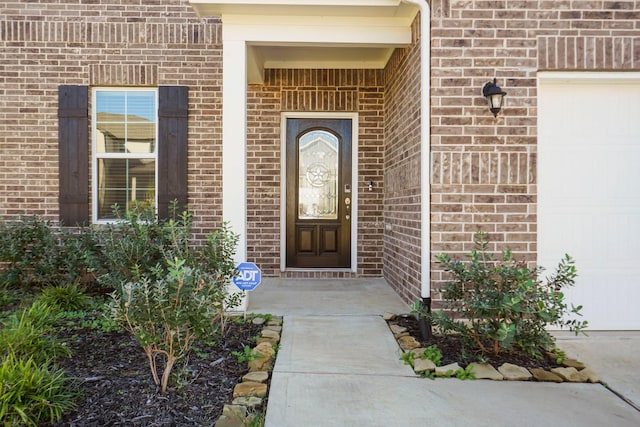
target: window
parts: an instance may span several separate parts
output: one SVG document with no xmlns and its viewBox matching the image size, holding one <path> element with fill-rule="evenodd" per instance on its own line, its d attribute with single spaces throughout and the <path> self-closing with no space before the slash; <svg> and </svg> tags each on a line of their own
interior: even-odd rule
<svg viewBox="0 0 640 427">
<path fill-rule="evenodd" d="M 156 89 L 129 88 L 94 88 L 93 95 L 92 133 L 93 137 L 92 166 L 93 221 L 97 222 L 114 219 L 113 207 L 116 203 L 121 210 L 130 210 L 135 207 L 148 208 L 157 206 L 158 121 L 157 116 L 158 94 Z"/>
<path fill-rule="evenodd" d="M 93 221 L 108 221 L 112 215 L 111 205 L 116 202 L 124 208 L 143 203 L 152 203 L 157 207 L 158 218 L 169 218 L 169 205 L 176 201 L 179 207 L 186 207 L 188 200 L 188 114 L 189 88 L 185 86 L 160 86 L 156 89 L 127 89 L 97 88 L 93 90 L 92 132 L 93 138 L 89 141 L 88 86 L 60 85 L 58 91 L 59 219 L 66 225 L 89 224 L 89 160 L 92 164 Z M 92 154 L 89 158 L 89 145 L 93 146 Z"/>
</svg>

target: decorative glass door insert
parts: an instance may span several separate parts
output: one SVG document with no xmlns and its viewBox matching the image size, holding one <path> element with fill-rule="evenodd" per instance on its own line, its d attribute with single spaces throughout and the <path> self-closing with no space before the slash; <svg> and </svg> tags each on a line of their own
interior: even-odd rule
<svg viewBox="0 0 640 427">
<path fill-rule="evenodd" d="M 313 130 L 300 137 L 298 152 L 299 159 L 298 178 L 298 218 L 303 219 L 336 219 L 338 215 L 338 179 L 339 141 L 337 137 L 331 133 L 324 130 Z"/>
</svg>

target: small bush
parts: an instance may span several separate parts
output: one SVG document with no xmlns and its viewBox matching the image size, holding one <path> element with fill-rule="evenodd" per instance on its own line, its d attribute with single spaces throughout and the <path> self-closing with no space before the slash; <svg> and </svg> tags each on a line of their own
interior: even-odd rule
<svg viewBox="0 0 640 427">
<path fill-rule="evenodd" d="M 45 363 L 54 358 L 69 356 L 71 351 L 52 336 L 52 329 L 53 312 L 50 306 L 36 301 L 30 308 L 19 313 L 11 315 L 2 325 L 0 332 L 0 356 L 5 357 L 11 354 L 19 358 L 32 357 L 36 363 Z"/>
<path fill-rule="evenodd" d="M 171 231 L 166 229 L 164 221 L 158 220 L 153 209 L 128 211 L 123 214 L 116 205 L 114 211 L 117 221 L 105 225 L 97 230 L 98 240 L 101 242 L 105 265 L 104 273 L 97 278 L 103 287 L 114 290 L 125 283 L 138 281 L 144 276 L 149 276 L 153 274 L 154 269 L 160 268 L 166 273 L 167 269 L 165 253 L 173 244 Z M 184 225 L 177 223 L 174 228 L 178 229 Z M 191 225 L 185 223 L 185 228 Z"/>
<path fill-rule="evenodd" d="M 9 308 L 20 303 L 21 296 L 16 290 L 10 289 L 6 286 L 0 285 L 0 311 L 5 310 Z"/>
<path fill-rule="evenodd" d="M 0 423 L 5 426 L 16 426 L 21 425 L 36 426 L 46 422 L 51 424 L 60 420 L 63 412 L 74 407 L 75 394 L 71 392 L 66 379 L 62 370 L 57 370 L 46 364 L 37 363 L 33 358 L 21 358 L 11 353 L 4 358 L 0 367 Z"/>
<path fill-rule="evenodd" d="M 568 255 L 560 261 L 554 274 L 545 281 L 540 280 L 541 268 L 528 268 L 525 263 L 515 261 L 510 250 L 503 251 L 501 260 L 496 262 L 487 251 L 488 237 L 486 233 L 476 233 L 476 249 L 470 253 L 468 263 L 455 259 L 446 254 L 438 255 L 437 260 L 452 277 L 442 290 L 444 310 L 434 314 L 434 322 L 444 332 L 459 333 L 463 340 L 463 352 L 484 355 L 520 350 L 532 356 L 541 357 L 541 349 L 550 350 L 554 347 L 553 337 L 545 329 L 552 325 L 566 327 L 578 333 L 587 326 L 587 321 L 565 320 L 567 314 L 580 315 L 581 306 L 569 308 L 564 301 L 563 288 L 574 285 L 577 274 L 574 262 Z"/>
<path fill-rule="evenodd" d="M 0 330 L 0 397 L 0 424 L 5 425 L 23 425 L 36 426 L 43 422 L 52 423 L 60 419 L 62 412 L 72 407 L 74 396 L 68 389 L 62 371 L 53 369 L 50 361 L 58 357 L 71 355 L 69 349 L 56 340 L 52 334 L 53 330 L 54 310 L 42 301 L 36 301 L 29 308 L 13 314 L 3 321 Z"/>
<path fill-rule="evenodd" d="M 73 233 L 37 217 L 21 217 L 12 221 L 0 221 L 0 260 L 4 265 L 0 270 L 0 283 L 14 287 L 25 287 L 30 288 L 86 280 L 87 276 L 102 270 L 102 264 L 99 246 L 91 229 L 86 228 L 74 229 Z"/>
<path fill-rule="evenodd" d="M 56 253 L 57 239 L 51 229 L 51 224 L 36 217 L 25 217 L 16 221 L 0 222 L 0 261 L 7 263 L 1 274 L 0 281 L 13 285 L 37 284 L 48 281 L 55 265 L 55 260 L 52 255 Z"/>
<path fill-rule="evenodd" d="M 91 301 L 83 289 L 76 283 L 69 285 L 65 285 L 53 286 L 43 289 L 42 293 L 38 298 L 38 300 L 49 306 L 54 307 L 62 311 L 71 311 L 80 310 L 87 307 Z"/>
<path fill-rule="evenodd" d="M 120 245 L 121 252 L 110 256 L 114 274 L 104 278 L 116 287 L 112 295 L 111 318 L 135 336 L 147 356 L 154 382 L 166 393 L 171 371 L 176 361 L 187 355 L 196 339 L 212 339 L 224 326 L 224 309 L 237 305 L 237 301 L 228 295 L 227 284 L 236 272 L 233 259 L 238 238 L 225 224 L 207 236 L 207 245 L 195 248 L 191 243 L 192 216 L 187 210 L 177 215 L 174 204 L 173 215 L 169 220 L 156 222 L 145 213 L 129 212 L 119 231 L 112 227 L 108 232 L 108 245 Z M 164 358 L 164 372 L 160 379 L 156 362 L 158 355 Z"/>
<path fill-rule="evenodd" d="M 96 231 L 99 227 L 82 227 L 80 228 L 63 229 L 59 231 L 60 243 L 56 260 L 57 273 L 61 276 L 54 283 L 63 285 L 69 283 L 81 283 L 85 285 L 96 285 L 97 277 L 105 273 L 105 256 L 103 252 L 102 244 L 99 240 L 100 234 Z"/>
<path fill-rule="evenodd" d="M 145 276 L 139 282 L 129 282 L 122 286 L 121 290 L 113 293 L 112 316 L 123 328 L 133 334 L 147 356 L 153 380 L 156 384 L 161 386 L 161 392 L 166 393 L 171 371 L 176 361 L 188 354 L 194 342 L 198 339 L 211 339 L 217 331 L 217 321 L 223 314 L 223 306 L 225 295 L 224 287 L 214 281 L 211 275 L 201 270 L 186 266 L 184 260 L 169 261 L 169 272 L 165 277 L 158 276 L 153 280 Z M 164 363 L 164 371 L 161 379 L 158 374 L 157 356 L 161 356 Z"/>
</svg>

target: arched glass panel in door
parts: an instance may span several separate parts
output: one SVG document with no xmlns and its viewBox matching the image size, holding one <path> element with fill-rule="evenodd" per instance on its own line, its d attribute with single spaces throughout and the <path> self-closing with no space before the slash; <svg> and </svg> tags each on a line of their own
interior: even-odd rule
<svg viewBox="0 0 640 427">
<path fill-rule="evenodd" d="M 312 130 L 300 136 L 298 148 L 298 219 L 337 219 L 338 213 L 339 139 L 333 134 L 324 130 Z"/>
</svg>

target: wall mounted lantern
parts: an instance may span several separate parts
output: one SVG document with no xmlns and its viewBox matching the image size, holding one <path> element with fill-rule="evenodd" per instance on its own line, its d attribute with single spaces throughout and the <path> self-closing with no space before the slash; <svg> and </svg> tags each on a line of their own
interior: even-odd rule
<svg viewBox="0 0 640 427">
<path fill-rule="evenodd" d="M 501 109 L 503 102 L 503 98 L 506 94 L 496 83 L 496 78 L 494 78 L 492 82 L 487 82 L 484 86 L 482 90 L 483 96 L 487 98 L 489 105 L 490 110 L 496 118 Z"/>
</svg>

